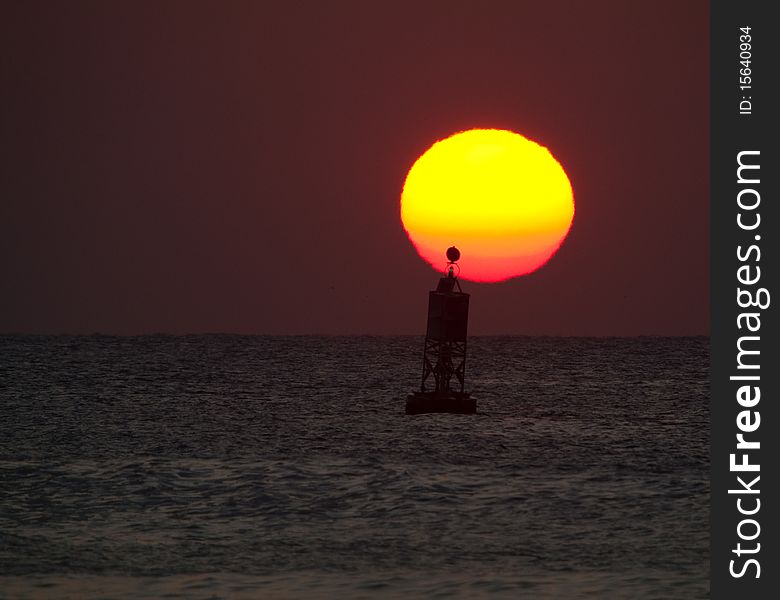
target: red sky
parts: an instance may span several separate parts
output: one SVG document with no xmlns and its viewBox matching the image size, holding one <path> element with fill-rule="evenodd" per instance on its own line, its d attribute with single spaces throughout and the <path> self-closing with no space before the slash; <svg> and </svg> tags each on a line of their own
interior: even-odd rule
<svg viewBox="0 0 780 600">
<path fill-rule="evenodd" d="M 707 2 L 353 2 L 133 2 L 5 3 L 0 24 L 0 332 L 71 333 L 229 332 L 244 333 L 423 333 L 427 295 L 438 277 L 416 254 L 401 228 L 398 203 L 403 179 L 414 160 L 436 140 L 465 128 L 488 127 L 512 129 L 552 149 L 572 180 L 577 211 L 570 235 L 557 255 L 538 273 L 501 284 L 466 284 L 471 295 L 471 334 L 588 335 L 707 334 L 709 325 L 709 15 Z"/>
</svg>

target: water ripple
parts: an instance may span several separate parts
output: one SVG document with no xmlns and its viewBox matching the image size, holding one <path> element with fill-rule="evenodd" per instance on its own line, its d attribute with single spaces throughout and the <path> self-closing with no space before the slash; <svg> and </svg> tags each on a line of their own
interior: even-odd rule
<svg viewBox="0 0 780 600">
<path fill-rule="evenodd" d="M 468 376 L 479 399 L 479 415 L 403 415 L 403 397 L 418 384 L 419 338 L 275 338 L 220 336 L 82 337 L 0 337 L 0 397 L 4 418 L 0 441 L 0 587 L 11 597 L 49 598 L 96 596 L 123 598 L 294 597 L 531 597 L 690 598 L 707 596 L 709 534 L 708 344 L 704 338 L 575 339 L 557 338 L 474 338 Z"/>
</svg>

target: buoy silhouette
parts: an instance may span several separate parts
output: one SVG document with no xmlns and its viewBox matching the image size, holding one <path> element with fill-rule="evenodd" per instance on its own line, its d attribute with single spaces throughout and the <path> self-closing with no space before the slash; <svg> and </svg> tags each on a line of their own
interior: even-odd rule
<svg viewBox="0 0 780 600">
<path fill-rule="evenodd" d="M 476 401 L 465 389 L 465 372 L 467 348 L 467 332 L 469 301 L 470 295 L 462 291 L 456 272 L 461 255 L 456 246 L 446 249 L 447 265 L 446 275 L 440 278 L 436 290 L 429 292 L 427 327 L 423 355 L 421 389 L 409 394 L 406 401 L 406 414 L 414 414 L 440 412 L 467 414 L 476 413 Z"/>
</svg>

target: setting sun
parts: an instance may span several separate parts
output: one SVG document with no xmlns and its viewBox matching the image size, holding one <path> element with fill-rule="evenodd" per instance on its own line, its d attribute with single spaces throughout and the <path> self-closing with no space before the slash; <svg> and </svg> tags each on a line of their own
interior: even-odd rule
<svg viewBox="0 0 780 600">
<path fill-rule="evenodd" d="M 414 164 L 407 175 L 401 198 L 401 220 L 408 235 L 421 257 L 439 270 L 443 265 L 444 250 L 454 244 L 462 251 L 461 277 L 472 281 L 495 282 L 530 273 L 545 264 L 558 249 L 569 230 L 575 212 L 571 185 L 564 170 L 548 149 L 514 132 L 494 129 L 475 129 L 458 133 L 435 143 Z"/>
</svg>

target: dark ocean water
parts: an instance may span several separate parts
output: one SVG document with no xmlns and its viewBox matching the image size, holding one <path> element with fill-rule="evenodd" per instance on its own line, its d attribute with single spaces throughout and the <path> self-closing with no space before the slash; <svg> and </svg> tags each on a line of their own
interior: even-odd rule
<svg viewBox="0 0 780 600">
<path fill-rule="evenodd" d="M 478 401 L 479 415 L 404 415 L 404 395 L 419 385 L 422 339 L 413 337 L 242 337 L 238 336 L 58 337 L 0 336 L 0 596 L 4 598 L 395 598 L 399 597 L 524 598 L 706 598 L 709 586 L 709 342 L 707 338 L 471 338 L 467 380 Z"/>
</svg>

